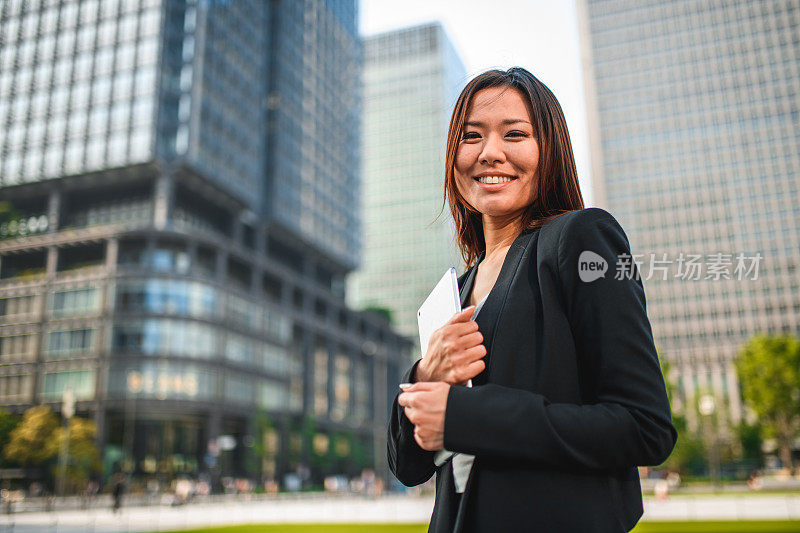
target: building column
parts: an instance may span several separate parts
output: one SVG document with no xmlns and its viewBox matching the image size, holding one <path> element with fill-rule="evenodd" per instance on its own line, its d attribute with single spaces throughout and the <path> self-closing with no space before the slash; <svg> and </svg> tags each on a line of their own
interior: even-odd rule
<svg viewBox="0 0 800 533">
<path fill-rule="evenodd" d="M 257 438 L 259 438 L 255 421 L 257 411 L 255 410 L 246 417 L 244 424 L 244 430 L 240 442 L 236 445 L 241 446 L 242 452 L 241 463 L 245 472 L 252 473 L 255 468 L 260 468 L 260 465 L 256 465 L 257 458 L 254 452 L 254 445 Z M 258 479 L 258 485 L 263 487 L 263 479 Z"/>
<path fill-rule="evenodd" d="M 314 334 L 305 327 L 303 333 L 302 347 L 303 361 L 303 416 L 301 420 L 301 428 L 304 428 L 308 417 L 316 419 L 314 401 L 315 368 L 314 364 L 315 360 L 315 352 L 316 340 Z M 309 440 L 303 439 L 300 463 L 310 469 L 313 450 L 313 435 Z M 304 429 L 300 429 L 302 435 L 305 433 Z"/>
<path fill-rule="evenodd" d="M 108 273 L 112 274 L 115 272 L 116 268 L 119 250 L 119 239 L 115 237 L 107 239 L 106 246 L 105 267 Z"/>
<path fill-rule="evenodd" d="M 725 363 L 725 375 L 728 391 L 727 390 L 730 409 L 731 421 L 734 424 L 738 424 L 744 419 L 744 415 L 741 400 L 735 365 L 729 361 Z"/>
<path fill-rule="evenodd" d="M 303 416 L 313 416 L 315 412 L 314 400 L 315 358 L 315 336 L 311 331 L 304 327 L 303 332 L 302 346 L 303 368 Z"/>
<path fill-rule="evenodd" d="M 357 388 L 355 378 L 359 375 L 356 371 L 357 367 L 361 365 L 359 354 L 357 352 L 349 351 L 346 354 L 348 358 L 350 367 L 349 390 L 349 395 L 347 411 L 348 411 L 348 419 L 353 419 L 357 411 L 357 402 L 360 400 L 357 396 Z"/>
<path fill-rule="evenodd" d="M 155 182 L 153 203 L 154 207 L 153 214 L 153 224 L 158 229 L 163 229 L 171 225 L 174 200 L 174 180 L 171 175 L 164 173 L 157 177 Z"/>
<path fill-rule="evenodd" d="M 55 246 L 48 246 L 46 254 L 46 277 L 48 280 L 52 279 L 55 275 L 57 268 L 58 263 L 59 249 Z"/>
<path fill-rule="evenodd" d="M 328 406 L 326 418 L 331 418 L 331 414 L 337 403 L 335 391 L 336 367 L 336 360 L 337 356 L 336 343 L 330 340 L 326 343 L 326 347 L 328 355 L 327 362 L 327 372 L 328 376 L 327 385 L 327 399 Z"/>
<path fill-rule="evenodd" d="M 101 289 L 100 298 L 102 318 L 99 320 L 98 343 L 99 348 L 96 367 L 94 406 L 93 416 L 97 431 L 96 440 L 101 460 L 104 456 L 107 440 L 106 421 L 107 417 L 106 396 L 107 385 L 106 381 L 110 368 L 110 352 L 113 348 L 112 344 L 113 334 L 113 316 L 115 305 L 116 284 L 114 279 L 114 275 L 118 261 L 119 241 L 117 237 L 112 237 L 106 241 L 106 254 L 105 259 L 106 277 Z M 104 350 L 107 346 L 109 351 Z"/>
<path fill-rule="evenodd" d="M 207 456 L 212 456 L 216 453 L 214 457 L 216 462 L 212 467 L 206 463 L 210 474 L 210 480 L 212 492 L 217 492 L 219 487 L 220 469 L 219 461 L 221 454 L 218 446 L 217 439 L 219 437 L 221 426 L 221 414 L 218 408 L 212 407 L 207 420 L 206 429 L 206 437 L 205 442 L 201 444 L 205 449 L 204 458 L 204 463 Z"/>
<path fill-rule="evenodd" d="M 376 355 L 373 356 L 373 380 L 372 384 L 374 392 L 373 399 L 373 408 L 372 431 L 374 467 L 377 476 L 382 478 L 388 487 L 391 473 L 390 473 L 386 457 L 386 452 L 387 446 L 386 437 L 385 414 L 387 410 L 386 398 L 387 366 L 385 359 Z"/>
<path fill-rule="evenodd" d="M 48 199 L 48 209 L 47 213 L 48 221 L 48 225 L 47 232 L 50 233 L 58 231 L 61 213 L 62 193 L 60 190 L 54 190 L 50 192 Z"/>
<path fill-rule="evenodd" d="M 690 363 L 682 365 L 684 391 L 685 395 L 684 410 L 684 415 L 686 418 L 688 428 L 693 431 L 697 429 L 698 425 L 696 406 L 697 396 L 694 384 L 694 372 Z"/>
</svg>

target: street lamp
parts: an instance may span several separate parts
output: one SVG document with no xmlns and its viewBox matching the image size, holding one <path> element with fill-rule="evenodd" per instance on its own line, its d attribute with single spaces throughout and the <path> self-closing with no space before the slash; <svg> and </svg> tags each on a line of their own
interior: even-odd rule
<svg viewBox="0 0 800 533">
<path fill-rule="evenodd" d="M 75 411 L 75 398 L 71 387 L 67 386 L 62 395 L 62 416 L 64 420 L 64 438 L 62 439 L 59 456 L 59 475 L 57 492 L 60 496 L 64 496 L 64 488 L 66 472 L 70 433 L 69 428 L 69 422 Z"/>
<path fill-rule="evenodd" d="M 712 481 L 715 487 L 719 486 L 720 476 L 720 469 L 717 445 L 717 439 L 714 430 L 715 430 L 712 417 L 715 411 L 716 407 L 715 397 L 709 393 L 700 397 L 698 407 L 700 414 L 707 418 L 704 421 L 704 428 L 707 435 L 706 439 L 709 443 L 709 465 Z"/>
</svg>

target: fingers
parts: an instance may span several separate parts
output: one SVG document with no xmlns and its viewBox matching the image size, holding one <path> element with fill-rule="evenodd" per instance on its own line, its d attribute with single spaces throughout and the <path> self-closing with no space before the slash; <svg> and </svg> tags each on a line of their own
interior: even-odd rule
<svg viewBox="0 0 800 533">
<path fill-rule="evenodd" d="M 468 365 L 465 370 L 463 379 L 466 380 L 471 379 L 475 377 L 483 371 L 486 367 L 485 362 L 481 359 L 473 362 Z"/>
<path fill-rule="evenodd" d="M 399 397 L 401 398 L 409 393 L 423 391 L 433 390 L 436 386 L 438 382 L 416 382 L 418 383 L 410 384 L 404 383 L 400 384 L 400 388 L 404 391 Z"/>
<path fill-rule="evenodd" d="M 480 331 L 476 331 L 463 336 L 459 340 L 459 344 L 464 347 L 465 350 L 480 345 L 483 341 L 483 336 Z"/>
<path fill-rule="evenodd" d="M 463 356 L 464 360 L 468 362 L 472 362 L 481 359 L 486 356 L 487 352 L 486 347 L 482 344 L 478 344 L 464 351 Z"/>
<path fill-rule="evenodd" d="M 478 323 L 473 320 L 470 320 L 466 322 L 460 322 L 444 326 L 446 328 L 445 332 L 456 337 L 461 337 L 479 331 Z"/>
<path fill-rule="evenodd" d="M 475 306 L 470 306 L 455 314 L 447 323 L 448 324 L 462 323 L 465 322 L 470 321 L 474 311 Z"/>
</svg>

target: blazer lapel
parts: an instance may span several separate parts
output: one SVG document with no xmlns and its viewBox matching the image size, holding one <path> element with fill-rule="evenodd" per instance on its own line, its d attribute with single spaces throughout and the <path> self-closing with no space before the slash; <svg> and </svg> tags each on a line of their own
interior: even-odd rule
<svg viewBox="0 0 800 533">
<path fill-rule="evenodd" d="M 522 232 L 513 242 L 506 255 L 497 279 L 477 317 L 476 321 L 483 336 L 487 353 L 484 359 L 486 363 L 486 369 L 473 379 L 473 385 L 485 384 L 491 369 L 492 357 L 492 346 L 499 319 L 508 294 L 511 283 L 518 269 L 527 243 L 530 237 L 530 232 Z M 476 267 L 470 274 L 471 279 L 475 276 Z M 462 302 L 465 297 L 462 291 Z M 472 282 L 469 287 L 471 290 Z"/>
<path fill-rule="evenodd" d="M 486 252 L 482 252 L 478 257 L 476 261 L 470 269 L 466 273 L 460 288 L 460 292 L 461 308 L 463 309 L 466 307 L 470 293 L 474 284 L 474 281 L 477 270 L 477 266 L 482 260 Z"/>
</svg>

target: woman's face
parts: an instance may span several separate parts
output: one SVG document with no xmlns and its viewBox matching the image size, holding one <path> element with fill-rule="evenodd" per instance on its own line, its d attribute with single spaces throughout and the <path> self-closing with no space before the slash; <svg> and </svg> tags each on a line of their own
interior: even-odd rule
<svg viewBox="0 0 800 533">
<path fill-rule="evenodd" d="M 454 172 L 457 188 L 466 201 L 486 217 L 519 217 L 535 199 L 538 179 L 539 146 L 533 134 L 532 118 L 522 95 L 516 89 L 504 87 L 482 89 L 476 93 L 468 110 L 463 131 L 454 162 Z"/>
</svg>

